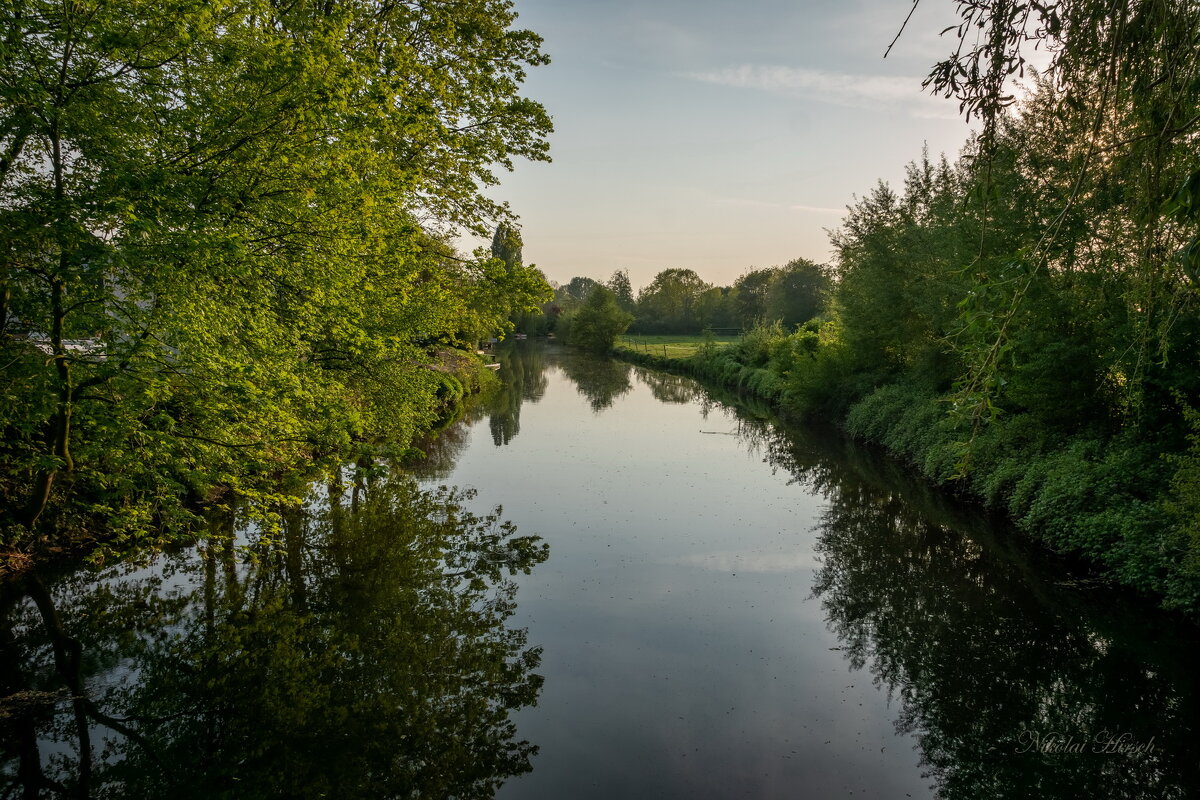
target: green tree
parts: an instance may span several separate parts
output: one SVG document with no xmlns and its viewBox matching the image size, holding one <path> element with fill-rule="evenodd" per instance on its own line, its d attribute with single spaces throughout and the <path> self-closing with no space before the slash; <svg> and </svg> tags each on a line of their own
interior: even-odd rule
<svg viewBox="0 0 1200 800">
<path fill-rule="evenodd" d="M 657 330 L 673 332 L 697 332 L 702 326 L 699 314 L 700 297 L 712 287 L 701 279 L 697 273 L 689 269 L 672 268 L 663 270 L 656 275 L 652 282 L 639 291 L 637 303 L 639 328 L 645 330 Z"/>
<path fill-rule="evenodd" d="M 1115 4 L 1093 0 L 1021 3 L 1010 0 L 959 0 L 958 45 L 951 56 L 935 65 L 925 83 L 934 91 L 959 100 L 962 111 L 984 121 L 973 163 L 979 179 L 979 212 L 990 234 L 979 239 L 978 259 L 996 257 L 1020 268 L 1023 278 L 993 283 L 968 296 L 960 321 L 973 344 L 962 348 L 964 367 L 957 404 L 985 417 L 1009 382 L 1028 301 L 1063 269 L 1074 272 L 1081 261 L 1100 267 L 1092 273 L 1117 282 L 1126 301 L 1120 314 L 1129 339 L 1121 351 L 1131 358 L 1111 371 L 1124 397 L 1125 412 L 1152 426 L 1158 411 L 1170 405 L 1162 384 L 1172 382 L 1156 366 L 1169 364 L 1180 330 L 1177 310 L 1188 306 L 1196 284 L 1187 274 L 1200 250 L 1182 246 L 1196 241 L 1196 226 L 1172 214 L 1170 197 L 1198 173 L 1193 143 L 1200 121 L 1195 38 L 1200 27 L 1200 7 L 1185 0 L 1129 0 Z M 1023 193 L 1041 188 L 1041 204 L 1024 208 L 1018 218 L 1040 217 L 1042 222 L 1023 242 L 1007 240 L 1006 202 L 1003 163 L 1028 164 L 1035 159 L 1065 166 L 1064 175 L 1051 181 L 1021 169 Z M 1051 53 L 1036 100 L 1019 110 L 1017 127 L 1061 136 L 1055 146 L 1039 138 L 1023 138 L 1014 150 L 1005 139 L 1013 129 L 1006 114 L 1016 99 L 1010 81 L 1024 73 L 1030 46 Z"/>
<path fill-rule="evenodd" d="M 697 302 L 697 317 L 701 328 L 715 327 L 726 328 L 740 326 L 736 309 L 734 305 L 734 293 L 730 287 L 724 287 L 712 286 L 700 295 Z"/>
<path fill-rule="evenodd" d="M 0 234 L 8 244 L 0 268 L 2 334 L 3 385 L 0 394 L 6 521 L 32 526 L 55 496 L 86 498 L 90 509 L 134 530 L 179 510 L 178 498 L 238 480 L 250 464 L 294 464 L 363 436 L 388 433 L 401 440 L 429 422 L 439 384 L 431 344 L 456 340 L 460 332 L 502 328 L 515 309 L 534 308 L 545 298 L 541 274 L 506 268 L 500 259 L 459 259 L 446 243 L 455 228 L 481 229 L 506 210 L 479 191 L 516 157 L 545 159 L 549 119 L 540 106 L 516 94 L 526 66 L 545 63 L 536 34 L 510 27 L 516 16 L 502 0 L 373 5 L 130 1 L 30 2 L 0 7 L 5 40 L 0 61 Z"/>
<path fill-rule="evenodd" d="M 733 288 L 736 307 L 740 325 L 748 329 L 758 323 L 766 321 L 767 312 L 768 292 L 776 268 L 766 268 L 764 269 L 754 269 L 740 276 L 735 282 Z"/>
<path fill-rule="evenodd" d="M 622 310 L 632 314 L 636 312 L 636 301 L 627 270 L 616 270 L 605 285 L 614 295 L 618 305 Z"/>
<path fill-rule="evenodd" d="M 853 207 L 833 242 L 838 255 L 833 348 L 819 341 L 816 364 L 839 352 L 841 362 L 820 373 L 843 381 L 851 402 L 871 393 L 850 411 L 849 427 L 896 450 L 942 481 L 958 477 L 993 502 L 1005 506 L 1024 530 L 1057 548 L 1084 553 L 1127 584 L 1160 593 L 1168 605 L 1195 610 L 1197 571 L 1189 529 L 1195 482 L 1187 452 L 1188 420 L 1183 412 L 1200 398 L 1200 326 L 1192 274 L 1198 218 L 1189 211 L 1198 177 L 1193 140 L 1200 123 L 1199 64 L 1194 57 L 1200 7 L 1184 2 L 1104 4 L 1085 0 L 1035 4 L 962 1 L 961 50 L 935 70 L 930 85 L 954 95 L 985 123 L 953 166 L 924 159 L 908 168 L 903 194 L 881 186 Z M 1007 81 L 1022 68 L 1021 48 L 1035 42 L 1053 52 L 1045 77 L 1033 77 L 1021 105 L 1011 107 Z"/>
<path fill-rule="evenodd" d="M 595 287 L 599 285 L 599 282 L 592 278 L 583 276 L 575 276 L 561 289 L 566 297 L 578 303 L 584 302 Z"/>
<path fill-rule="evenodd" d="M 817 316 L 824 308 L 827 296 L 832 286 L 828 268 L 806 259 L 800 258 L 792 261 L 774 272 L 767 289 L 766 308 L 766 319 L 778 320 L 789 330 Z"/>
<path fill-rule="evenodd" d="M 569 344 L 597 353 L 605 353 L 612 349 L 617 339 L 629 326 L 633 319 L 632 315 L 621 310 L 613 293 L 602 285 L 596 284 L 591 290 L 582 306 L 572 312 L 566 338 Z"/>
<path fill-rule="evenodd" d="M 509 269 L 517 268 L 523 265 L 523 258 L 522 254 L 523 242 L 519 231 L 513 226 L 507 222 L 502 222 L 496 226 L 490 249 L 492 257 L 500 259 Z"/>
<path fill-rule="evenodd" d="M 954 324 L 955 308 L 965 290 L 960 263 L 968 256 L 978 230 L 961 207 L 963 185 L 945 161 L 935 165 L 926 158 L 909 168 L 903 195 L 882 183 L 850 208 L 841 229 L 832 235 L 838 280 L 833 298 L 842 337 L 858 370 L 888 374 L 922 365 L 941 369 L 941 354 Z"/>
</svg>

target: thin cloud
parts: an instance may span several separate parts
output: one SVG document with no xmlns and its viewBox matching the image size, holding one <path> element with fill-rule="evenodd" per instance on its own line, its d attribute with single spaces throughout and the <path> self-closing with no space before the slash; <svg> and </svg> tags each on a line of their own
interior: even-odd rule
<svg viewBox="0 0 1200 800">
<path fill-rule="evenodd" d="M 869 108 L 904 105 L 915 116 L 952 118 L 956 116 L 945 101 L 922 93 L 920 87 L 921 79 L 893 76 L 866 76 L 787 66 L 746 64 L 708 71 L 683 73 L 683 77 L 707 83 L 735 88 L 756 90 L 796 97 L 802 97 L 838 105 Z"/>
<path fill-rule="evenodd" d="M 842 215 L 846 214 L 846 208 L 841 208 L 819 207 L 803 205 L 792 205 L 788 206 L 789 210 L 816 213 L 820 213 Z"/>
<path fill-rule="evenodd" d="M 782 209 L 793 211 L 812 213 L 843 215 L 847 212 L 845 208 L 820 207 L 808 205 L 773 202 L 735 197 L 714 196 L 710 199 L 717 204 L 739 207 Z"/>
</svg>

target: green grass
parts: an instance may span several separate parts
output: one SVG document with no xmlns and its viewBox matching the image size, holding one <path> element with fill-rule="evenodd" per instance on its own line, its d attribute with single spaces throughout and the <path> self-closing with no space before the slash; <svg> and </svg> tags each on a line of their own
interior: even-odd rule
<svg viewBox="0 0 1200 800">
<path fill-rule="evenodd" d="M 705 341 L 703 334 L 666 334 L 664 335 L 626 335 L 618 338 L 617 347 L 623 347 L 638 351 L 671 358 L 685 358 L 694 354 Z M 740 336 L 715 336 L 714 341 L 719 345 L 726 345 L 739 341 Z"/>
</svg>

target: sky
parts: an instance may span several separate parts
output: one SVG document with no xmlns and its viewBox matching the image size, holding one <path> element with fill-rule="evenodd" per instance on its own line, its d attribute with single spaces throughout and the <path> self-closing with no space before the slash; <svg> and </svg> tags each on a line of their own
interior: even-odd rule
<svg viewBox="0 0 1200 800">
<path fill-rule="evenodd" d="M 508 202 L 520 219 L 526 264 L 535 264 L 554 282 L 565 283 L 577 274 L 605 281 L 617 269 L 627 269 L 636 290 L 665 268 L 691 268 L 711 284 L 728 285 L 751 268 L 781 265 L 799 256 L 826 263 L 832 259 L 827 230 L 838 228 L 846 207 L 883 180 L 900 187 L 906 163 L 919 158 L 926 143 L 932 155 L 956 156 L 970 131 L 955 101 L 930 96 L 921 89 L 922 78 L 955 44 L 953 32 L 939 39 L 939 31 L 956 22 L 952 2 L 924 0 L 887 59 L 882 56 L 912 7 L 906 0 L 516 0 L 517 26 L 540 33 L 552 64 L 531 69 L 522 94 L 543 103 L 554 120 L 550 164 L 519 161 L 488 194 Z"/>
</svg>

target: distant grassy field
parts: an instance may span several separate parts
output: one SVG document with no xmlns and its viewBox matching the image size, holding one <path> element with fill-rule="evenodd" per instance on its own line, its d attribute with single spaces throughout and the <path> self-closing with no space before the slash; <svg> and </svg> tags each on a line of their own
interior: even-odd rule
<svg viewBox="0 0 1200 800">
<path fill-rule="evenodd" d="M 665 335 L 625 335 L 618 339 L 617 346 L 674 358 L 683 358 L 694 354 L 706 339 L 703 335 L 667 334 Z M 739 341 L 740 336 L 715 336 L 714 340 L 719 346 Z"/>
</svg>

